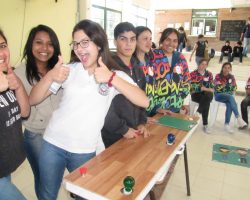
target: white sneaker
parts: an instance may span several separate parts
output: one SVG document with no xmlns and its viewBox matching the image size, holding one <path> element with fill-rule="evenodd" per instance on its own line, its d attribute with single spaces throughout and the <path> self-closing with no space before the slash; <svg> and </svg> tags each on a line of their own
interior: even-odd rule
<svg viewBox="0 0 250 200">
<path fill-rule="evenodd" d="M 225 124 L 224 129 L 225 131 L 229 133 L 233 133 L 233 131 L 230 126 L 229 124 Z"/>
<path fill-rule="evenodd" d="M 203 127 L 203 131 L 208 134 L 212 133 L 211 132 L 210 127 L 209 129 L 208 125 L 204 125 Z"/>
<path fill-rule="evenodd" d="M 238 128 L 242 130 L 247 128 L 247 123 L 240 117 L 237 118 Z"/>
</svg>

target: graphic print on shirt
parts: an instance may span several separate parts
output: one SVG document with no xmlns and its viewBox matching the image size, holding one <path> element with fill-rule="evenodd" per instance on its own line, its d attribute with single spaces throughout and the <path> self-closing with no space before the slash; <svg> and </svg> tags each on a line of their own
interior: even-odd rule
<svg viewBox="0 0 250 200">
<path fill-rule="evenodd" d="M 9 109 L 8 110 L 8 116 L 5 116 L 5 126 L 8 127 L 12 125 L 16 121 L 20 119 L 21 117 L 20 110 L 18 105 L 17 105 Z M 5 107 L 9 107 L 10 105 L 10 103 L 13 103 L 16 101 L 16 98 L 13 91 L 10 90 L 6 92 L 6 95 L 4 95 L 0 94 L 0 107 L 4 109 Z M 11 104 L 12 105 L 14 104 Z"/>
<path fill-rule="evenodd" d="M 213 88 L 214 86 L 213 81 L 213 77 L 212 73 L 206 70 L 204 74 L 205 75 L 201 75 L 198 71 L 199 70 L 196 70 L 190 73 L 191 79 L 191 91 L 197 93 L 201 92 L 201 87 L 204 86 L 207 88 Z"/>
<path fill-rule="evenodd" d="M 235 79 L 233 75 L 227 76 L 228 77 L 222 76 L 219 74 L 217 74 L 214 81 L 215 87 L 215 92 L 218 93 L 225 93 L 233 95 L 234 92 L 236 91 L 237 87 Z"/>
<path fill-rule="evenodd" d="M 190 86 L 190 76 L 185 58 L 182 54 L 179 54 L 178 60 L 172 68 L 169 64 L 168 59 L 164 54 L 162 50 L 154 50 L 154 55 L 150 65 L 153 67 L 146 67 L 142 69 L 146 77 L 146 93 L 150 101 L 150 105 L 147 109 L 148 112 L 160 108 L 164 109 L 168 109 L 174 112 L 179 112 L 179 111 L 183 104 L 184 98 L 189 94 Z"/>
</svg>

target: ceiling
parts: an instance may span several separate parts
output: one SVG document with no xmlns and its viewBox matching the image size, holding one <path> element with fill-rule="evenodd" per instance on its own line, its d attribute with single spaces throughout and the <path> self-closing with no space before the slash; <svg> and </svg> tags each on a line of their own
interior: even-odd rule
<svg viewBox="0 0 250 200">
<path fill-rule="evenodd" d="M 152 2 L 156 4 L 153 5 L 156 10 L 175 9 L 199 9 L 218 8 L 226 8 L 245 7 L 250 7 L 250 0 L 173 0 L 156 0 L 158 1 L 153 0 Z"/>
</svg>

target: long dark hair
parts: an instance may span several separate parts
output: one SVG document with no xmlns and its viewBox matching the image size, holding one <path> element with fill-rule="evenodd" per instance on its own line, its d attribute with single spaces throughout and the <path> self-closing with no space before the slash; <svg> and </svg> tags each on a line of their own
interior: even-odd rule
<svg viewBox="0 0 250 200">
<path fill-rule="evenodd" d="M 226 65 L 229 65 L 232 71 L 232 66 L 230 62 L 227 62 L 223 63 L 223 64 L 221 68 L 220 75 L 220 77 L 223 77 L 223 70 Z M 230 73 L 229 76 L 232 76 Z"/>
<path fill-rule="evenodd" d="M 82 31 L 89 37 L 91 41 L 95 43 L 99 48 L 100 46 L 99 54 L 102 58 L 102 60 L 104 63 L 109 69 L 109 70 L 113 69 L 122 70 L 113 60 L 111 56 L 111 54 L 109 48 L 107 36 L 105 32 L 101 26 L 97 23 L 93 21 L 85 19 L 76 24 L 74 28 L 72 34 L 72 38 L 74 35 L 74 33 L 81 30 Z M 70 62 L 80 62 L 74 51 L 71 51 L 71 55 Z"/>
<path fill-rule="evenodd" d="M 44 32 L 48 33 L 49 37 L 50 37 L 51 43 L 54 49 L 54 51 L 53 55 L 48 61 L 47 69 L 50 70 L 53 68 L 58 61 L 58 57 L 61 53 L 60 48 L 59 41 L 55 32 L 49 27 L 45 25 L 39 25 L 33 28 L 32 28 L 30 32 L 26 43 L 24 48 L 22 61 L 24 58 L 26 61 L 26 75 L 27 79 L 30 84 L 33 84 L 33 80 L 38 81 L 40 80 L 40 76 L 38 72 L 38 68 L 36 62 L 36 60 L 32 52 L 32 48 L 33 42 L 35 37 L 38 32 Z"/>
<path fill-rule="evenodd" d="M 138 38 L 140 35 L 141 34 L 145 31 L 148 31 L 152 34 L 151 28 L 150 30 L 148 27 L 144 26 L 138 26 L 134 29 L 136 29 L 136 40 L 138 40 Z M 148 60 L 150 54 L 152 53 L 151 50 L 149 52 L 145 54 L 145 56 Z M 135 52 L 134 51 L 133 55 L 139 62 L 138 56 L 137 58 L 136 49 Z"/>
<path fill-rule="evenodd" d="M 168 28 L 164 29 L 164 30 L 161 35 L 159 42 L 159 47 L 163 42 L 171 33 L 175 33 L 177 35 L 178 45 L 179 43 L 179 33 L 176 29 L 172 28 Z"/>
<path fill-rule="evenodd" d="M 0 28 L 0 35 L 5 41 L 7 45 L 7 39 L 4 34 L 2 30 Z"/>
</svg>

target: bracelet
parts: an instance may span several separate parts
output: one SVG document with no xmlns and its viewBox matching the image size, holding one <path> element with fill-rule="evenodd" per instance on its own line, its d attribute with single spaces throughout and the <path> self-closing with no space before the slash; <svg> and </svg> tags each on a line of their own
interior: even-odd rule
<svg viewBox="0 0 250 200">
<path fill-rule="evenodd" d="M 113 79 L 116 74 L 116 72 L 112 72 L 112 74 L 109 80 L 108 81 L 108 86 L 111 87 L 112 87 L 112 83 Z"/>
</svg>

